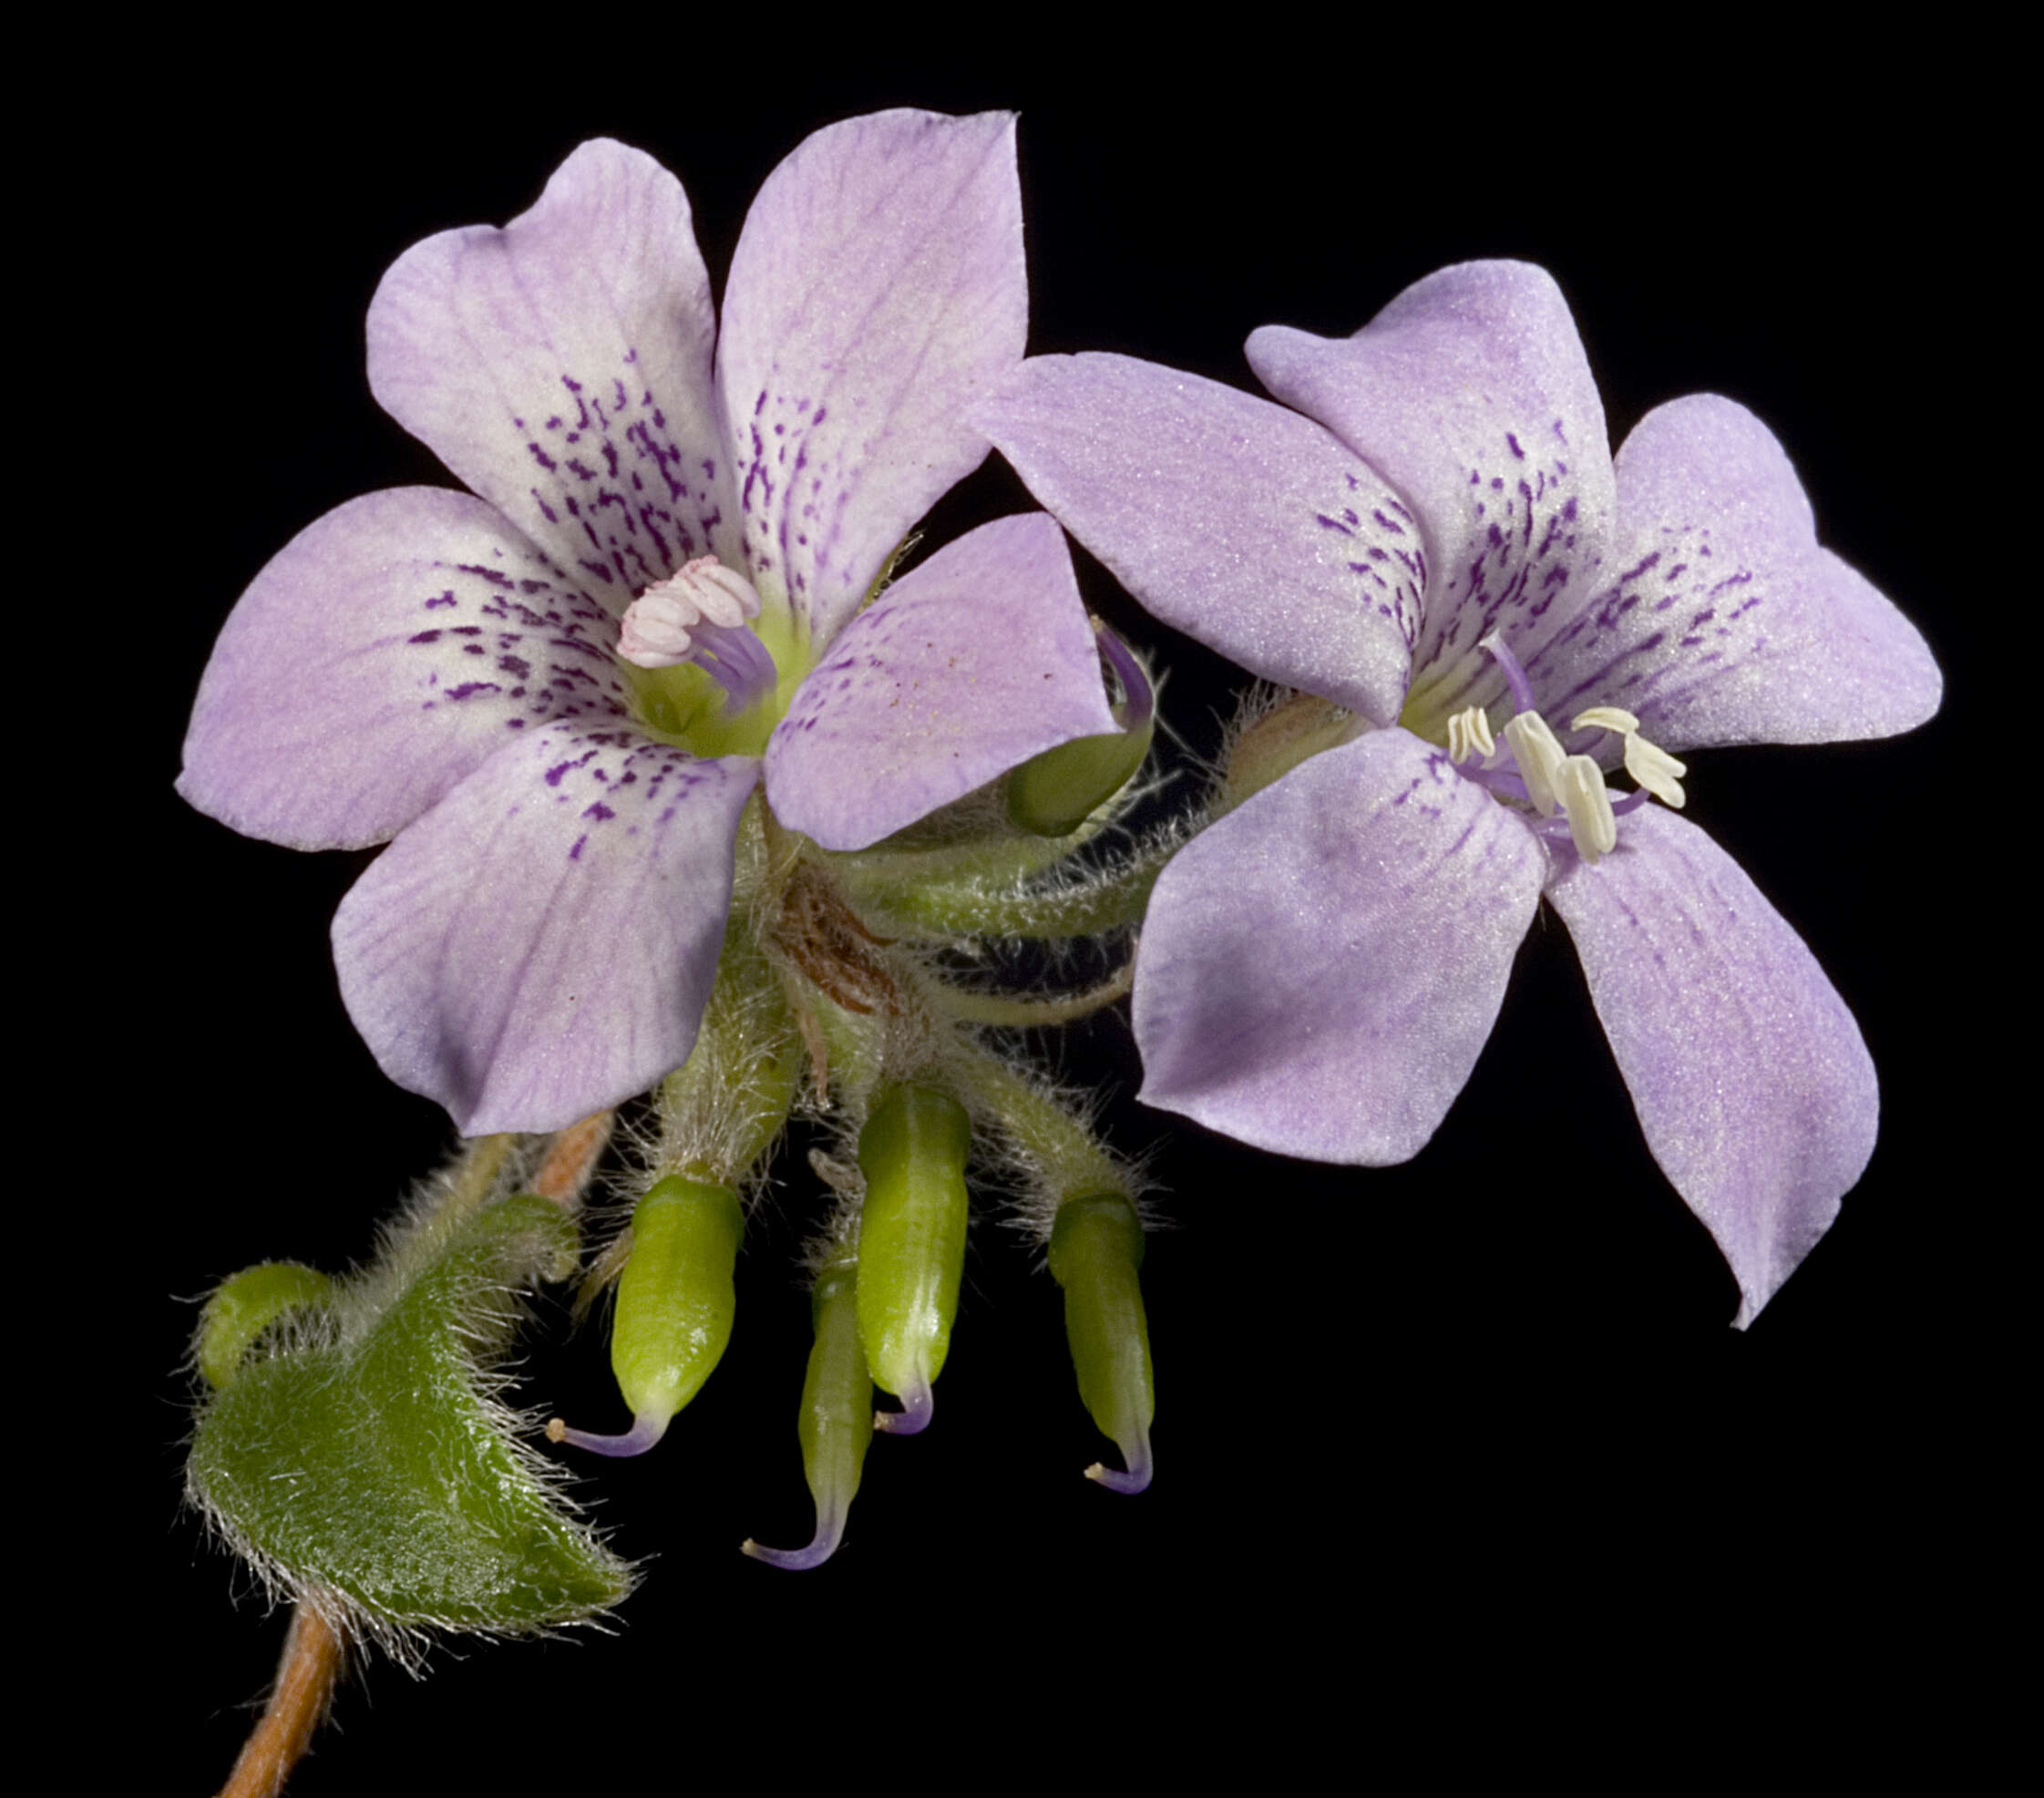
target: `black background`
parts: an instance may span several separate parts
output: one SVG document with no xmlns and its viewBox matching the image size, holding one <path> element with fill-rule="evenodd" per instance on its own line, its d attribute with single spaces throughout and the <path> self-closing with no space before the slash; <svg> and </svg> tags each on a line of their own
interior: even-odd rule
<svg viewBox="0 0 2044 1798">
<path fill-rule="evenodd" d="M 742 1559 L 738 1540 L 803 1541 L 810 1521 L 793 1427 L 808 1329 L 792 1258 L 817 1195 L 794 1160 L 740 1266 L 740 1323 L 723 1368 L 652 1457 L 596 1470 L 587 1490 L 623 1552 L 655 1558 L 613 1636 L 445 1652 L 422 1683 L 382 1664 L 353 1685 L 293 1790 L 303 1794 L 598 1779 L 653 1751 L 677 1783 L 735 1747 L 800 1780 L 873 1753 L 908 1775 L 946 1743 L 1110 1779 L 1166 1752 L 1257 1751 L 1275 1774 L 1309 1749 L 1412 1731 L 1422 1700 L 1461 1713 L 1434 1746 L 1451 1761 L 1533 1682 L 1560 1694 L 1529 1741 L 1565 1741 L 1642 1674 L 1702 1743 L 1724 1708 L 1784 1709 L 1819 1669 L 1892 1666 L 1956 1582 L 1947 1519 L 1976 1475 L 1958 1398 L 1980 1380 L 1972 1270 L 2006 1228 L 1963 1123 L 1961 979 L 1983 917 L 1947 850 L 1969 645 L 1966 446 L 1951 421 L 1993 305 L 1954 283 L 1937 198 L 1970 177 L 1967 138 L 1913 128 L 1895 97 L 1637 70 L 1614 87 L 1502 67 L 1474 87 L 1447 69 L 1354 72 L 1312 90 L 1248 70 L 1193 87 L 1138 65 L 1081 83 L 995 57 L 723 82 L 680 45 L 608 92 L 563 80 L 539 104 L 480 82 L 218 91 L 156 108 L 138 138 L 119 255 L 149 272 L 125 304 L 169 377 L 122 457 L 153 469 L 149 683 L 122 690 L 124 792 L 147 852 L 108 873 L 145 1028 L 92 1129 L 149 1149 L 119 1390 L 118 1537 L 179 1791 L 225 1772 L 282 1637 L 178 1503 L 190 1300 L 248 1261 L 290 1256 L 340 1269 L 448 1136 L 436 1106 L 387 1087 L 338 1005 L 325 923 L 366 857 L 304 856 L 234 837 L 171 796 L 183 718 L 212 636 L 241 589 L 295 529 L 366 488 L 448 478 L 369 398 L 361 324 L 375 281 L 404 247 L 439 228 L 514 216 L 581 138 L 609 132 L 657 154 L 683 179 L 719 291 L 752 191 L 809 128 L 878 106 L 1019 107 L 1035 352 L 1118 349 L 1251 387 L 1240 340 L 1270 321 L 1345 334 L 1432 268 L 1473 255 L 1523 255 L 1552 269 L 1575 307 L 1616 440 L 1659 400 L 1707 389 L 1749 404 L 1784 441 L 1815 504 L 1821 534 L 1916 620 L 1954 682 L 1940 719 L 1902 741 L 1694 756 L 1690 808 L 1808 940 L 1860 1021 L 1884 1079 L 1882 1143 L 1838 1225 L 1749 1333 L 1733 1333 L 1731 1277 L 1646 1153 L 1558 924 L 1534 930 L 1493 1043 L 1435 1142 L 1405 1168 L 1344 1172 L 1253 1154 L 1132 1103 L 1135 1060 L 1120 1019 L 1078 1033 L 1063 1065 L 1118 1087 L 1113 1139 L 1158 1152 L 1176 1227 L 1154 1238 L 1145 1272 L 1159 1382 L 1156 1487 L 1127 1500 L 1080 1479 L 1100 1444 L 1073 1394 L 1054 1286 L 1002 1229 L 981 1227 L 932 1432 L 874 1446 L 844 1551 L 817 1574 L 784 1576 Z M 1217 660 L 1146 620 L 1088 565 L 1088 598 L 1172 670 L 1166 715 L 1195 750 L 1212 748 L 1232 683 Z M 602 1341 L 550 1313 L 535 1344 L 529 1396 L 593 1423 L 608 1416 Z M 930 542 L 1028 502 L 997 459 L 942 504 Z"/>
</svg>

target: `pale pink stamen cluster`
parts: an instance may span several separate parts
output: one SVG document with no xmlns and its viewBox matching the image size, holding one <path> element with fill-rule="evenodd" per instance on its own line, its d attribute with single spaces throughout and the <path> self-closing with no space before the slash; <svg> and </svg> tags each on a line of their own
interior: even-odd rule
<svg viewBox="0 0 2044 1798">
<path fill-rule="evenodd" d="M 691 632 L 704 623 L 736 628 L 760 613 L 760 599 L 745 578 L 711 555 L 691 560 L 669 578 L 648 588 L 629 607 L 621 622 L 619 655 L 641 668 L 653 669 L 675 666 L 690 659 L 693 642 Z"/>
</svg>

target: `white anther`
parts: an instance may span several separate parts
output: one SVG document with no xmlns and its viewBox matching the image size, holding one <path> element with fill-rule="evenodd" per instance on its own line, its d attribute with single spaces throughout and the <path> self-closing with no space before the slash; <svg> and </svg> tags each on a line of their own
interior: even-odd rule
<svg viewBox="0 0 2044 1798">
<path fill-rule="evenodd" d="M 742 574 L 720 563 L 714 555 L 692 560 L 668 579 L 651 586 L 633 601 L 621 621 L 619 652 L 625 661 L 648 669 L 673 666 L 690 659 L 693 630 L 705 622 L 728 628 L 739 626 L 760 612 L 760 599 Z"/>
<path fill-rule="evenodd" d="M 1528 799 L 1539 816 L 1551 817 L 1557 808 L 1556 776 L 1566 758 L 1563 750 L 1552 732 L 1536 712 L 1521 712 L 1505 724 L 1504 733 L 1527 789 Z"/>
<path fill-rule="evenodd" d="M 1448 722 L 1448 745 L 1451 760 L 1458 764 L 1476 756 L 1487 757 L 1494 753 L 1494 741 L 1484 710 L 1477 705 L 1451 716 Z"/>
<path fill-rule="evenodd" d="M 1679 780 L 1687 772 L 1685 764 L 1633 731 L 1626 735 L 1624 756 L 1625 767 L 1638 786 L 1671 808 L 1682 809 L 1686 796 Z"/>
<path fill-rule="evenodd" d="M 1615 847 L 1618 836 L 1617 823 L 1601 770 L 1591 757 L 1580 755 L 1565 757 L 1558 769 L 1556 784 L 1575 846 L 1585 859 L 1593 865 Z"/>
<path fill-rule="evenodd" d="M 1639 722 L 1636 715 L 1619 707 L 1599 705 L 1576 714 L 1570 727 L 1575 730 L 1596 728 L 1628 735 L 1638 731 Z"/>
</svg>

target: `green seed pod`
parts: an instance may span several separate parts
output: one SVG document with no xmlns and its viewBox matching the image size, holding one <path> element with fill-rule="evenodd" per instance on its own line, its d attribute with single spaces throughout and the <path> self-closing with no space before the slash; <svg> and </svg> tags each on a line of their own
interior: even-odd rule
<svg viewBox="0 0 2044 1798">
<path fill-rule="evenodd" d="M 1041 753 L 1011 772 L 1006 787 L 1007 816 L 1015 827 L 1037 835 L 1061 837 L 1079 828 L 1097 807 L 1121 790 L 1141 767 L 1148 752 L 1155 726 L 1154 689 L 1141 664 L 1115 633 L 1094 621 L 1101 651 L 1121 683 L 1125 699 L 1113 710 L 1121 728 L 1114 732 L 1076 738 Z"/>
<path fill-rule="evenodd" d="M 932 1408 L 931 1386 L 945 1361 L 963 1268 L 968 1207 L 964 1172 L 971 1139 L 970 1119 L 957 1101 L 931 1089 L 903 1084 L 885 1093 L 860 1134 L 858 1157 L 868 1186 L 861 1216 L 857 1305 L 859 1332 L 874 1382 L 903 1401 L 901 1412 L 880 1413 L 876 1425 L 897 1433 L 916 1433 L 928 1424 Z"/>
<path fill-rule="evenodd" d="M 642 1454 L 660 1441 L 673 1415 L 687 1404 L 717 1365 L 728 1343 L 735 1308 L 734 1265 L 744 1228 L 743 1212 L 732 1188 L 673 1176 L 661 1181 L 639 1202 L 632 1218 L 632 1246 L 619 1283 L 611 1340 L 611 1363 L 621 1393 L 635 1417 L 633 1430 L 616 1436 L 575 1431 L 556 1419 L 548 1424 L 549 1438 L 615 1456 Z"/>
<path fill-rule="evenodd" d="M 814 1344 L 807 1366 L 797 1427 L 806 1479 L 817 1512 L 814 1540 L 802 1550 L 776 1550 L 747 1539 L 741 1547 L 749 1556 L 786 1570 L 805 1570 L 823 1564 L 839 1546 L 850 1505 L 859 1486 L 864 1459 L 874 1431 L 873 1386 L 858 1331 L 856 1262 L 848 1259 L 830 1264 L 818 1278 L 813 1291 Z"/>
<path fill-rule="evenodd" d="M 1120 1193 L 1094 1193 L 1064 1201 L 1055 1217 L 1049 1253 L 1050 1269 L 1064 1292 L 1066 1331 L 1083 1401 L 1098 1429 L 1119 1446 L 1128 1471 L 1120 1473 L 1096 1463 L 1086 1469 L 1087 1476 L 1118 1492 L 1134 1493 L 1146 1489 L 1154 1470 L 1148 1433 L 1155 1410 L 1153 1366 L 1138 1272 L 1144 1252 L 1144 1233 L 1132 1203 Z"/>
<path fill-rule="evenodd" d="M 231 1382 L 246 1351 L 265 1328 L 286 1310 L 320 1303 L 332 1291 L 332 1279 L 313 1269 L 295 1262 L 267 1262 L 242 1270 L 223 1282 L 206 1300 L 198 1334 L 197 1364 L 208 1386 L 219 1391 Z"/>
</svg>

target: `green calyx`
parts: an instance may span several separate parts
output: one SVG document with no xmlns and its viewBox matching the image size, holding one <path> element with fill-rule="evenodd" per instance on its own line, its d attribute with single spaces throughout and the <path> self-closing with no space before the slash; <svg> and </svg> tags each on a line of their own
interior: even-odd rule
<svg viewBox="0 0 2044 1798">
<path fill-rule="evenodd" d="M 1006 779 L 1007 818 L 1018 828 L 1043 837 L 1063 837 L 1078 829 L 1097 808 L 1114 796 L 1138 771 L 1146 758 L 1154 732 L 1154 717 L 1146 717 L 1137 727 L 1076 738 L 1040 754 L 1013 770 Z"/>
<path fill-rule="evenodd" d="M 1155 729 L 1154 689 L 1146 671 L 1121 641 L 1096 619 L 1093 622 L 1104 660 L 1124 689 L 1124 698 L 1112 709 L 1117 730 L 1073 739 L 1034 756 L 1008 775 L 1006 785 L 1007 817 L 1015 827 L 1035 835 L 1056 837 L 1072 834 L 1128 784 L 1147 757 Z"/>
<path fill-rule="evenodd" d="M 1155 1413 L 1154 1371 L 1138 1272 L 1144 1254 L 1144 1233 L 1133 1204 L 1121 1193 L 1096 1193 L 1067 1199 L 1055 1215 L 1049 1251 L 1050 1269 L 1064 1292 L 1066 1331 L 1083 1402 L 1098 1429 L 1119 1446 L 1128 1471 L 1119 1474 L 1096 1464 L 1087 1474 L 1118 1491 L 1142 1491 L 1150 1483 L 1151 1459 L 1148 1433 Z"/>
<path fill-rule="evenodd" d="M 315 1295 L 312 1280 L 271 1279 L 246 1287 L 235 1302 L 296 1289 L 269 1314 L 297 1305 L 303 1320 L 297 1340 L 273 1354 L 241 1358 L 200 1413 L 188 1465 L 188 1489 L 223 1536 L 278 1587 L 339 1594 L 365 1629 L 395 1639 L 422 1626 L 510 1634 L 577 1620 L 620 1602 L 632 1586 L 631 1571 L 570 1516 L 494 1394 L 492 1370 L 479 1361 L 504 1350 L 521 1310 L 513 1295 L 538 1279 L 561 1279 L 573 1268 L 574 1227 L 557 1206 L 530 1195 L 494 1199 L 460 1216 L 431 1211 L 408 1220 L 368 1273 Z M 221 1364 L 234 1331 L 225 1320 L 200 1358 Z"/>
<path fill-rule="evenodd" d="M 334 1284 L 328 1275 L 295 1262 L 268 1262 L 249 1268 L 230 1278 L 209 1297 L 201 1316 L 196 1348 L 197 1368 L 209 1387 L 219 1391 L 231 1383 L 244 1356 L 268 1326 L 291 1310 L 317 1305 L 330 1294 Z"/>
<path fill-rule="evenodd" d="M 635 1417 L 671 1418 L 690 1402 L 717 1365 L 729 1342 L 735 1310 L 734 1264 L 744 1230 L 744 1214 L 734 1193 L 727 1187 L 672 1176 L 661 1181 L 641 1200 L 632 1216 L 632 1247 L 620 1280 L 611 1339 L 611 1363 L 621 1393 Z"/>
<path fill-rule="evenodd" d="M 969 1208 L 964 1172 L 971 1144 L 971 1120 L 959 1102 L 930 1088 L 899 1084 L 882 1094 L 858 1137 L 858 1162 L 867 1184 L 860 1225 L 856 1315 L 873 1382 L 903 1401 L 903 1412 L 885 1415 L 883 1425 L 900 1434 L 921 1429 L 930 1416 L 931 1387 L 946 1359 L 962 1273 Z"/>
</svg>

